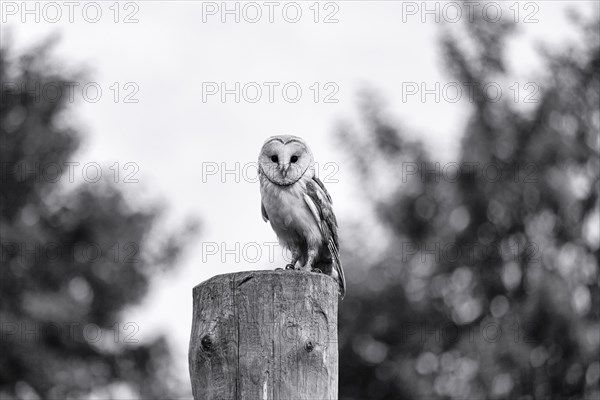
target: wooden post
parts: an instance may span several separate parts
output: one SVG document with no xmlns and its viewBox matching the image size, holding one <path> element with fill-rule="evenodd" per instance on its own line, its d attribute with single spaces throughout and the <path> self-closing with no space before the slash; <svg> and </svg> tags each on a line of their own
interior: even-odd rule
<svg viewBox="0 0 600 400">
<path fill-rule="evenodd" d="M 338 287 L 336 282 L 328 276 L 314 273 L 294 271 L 254 271 L 215 276 L 193 288 L 193 321 L 189 352 L 189 366 L 194 399 L 199 400 L 268 400 L 338 400 L 338 370 L 337 315 Z"/>
</svg>

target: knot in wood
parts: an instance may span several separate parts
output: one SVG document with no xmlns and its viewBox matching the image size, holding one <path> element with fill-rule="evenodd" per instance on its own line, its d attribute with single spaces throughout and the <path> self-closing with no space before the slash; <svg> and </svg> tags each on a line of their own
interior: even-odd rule
<svg viewBox="0 0 600 400">
<path fill-rule="evenodd" d="M 312 341 L 311 340 L 307 340 L 304 347 L 307 352 L 312 352 L 314 348 L 314 345 Z"/>
<path fill-rule="evenodd" d="M 201 340 L 201 345 L 203 350 L 206 351 L 211 351 L 213 346 L 213 342 L 210 336 L 211 335 L 206 334 Z"/>
</svg>

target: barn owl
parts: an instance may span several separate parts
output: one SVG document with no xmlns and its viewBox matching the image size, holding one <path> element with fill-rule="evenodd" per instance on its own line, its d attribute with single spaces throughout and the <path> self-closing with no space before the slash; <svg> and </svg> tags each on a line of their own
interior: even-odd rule
<svg viewBox="0 0 600 400">
<path fill-rule="evenodd" d="M 325 273 L 333 277 L 339 283 L 341 298 L 345 295 L 345 279 L 338 251 L 337 221 L 332 209 L 332 200 L 324 185 L 315 174 L 315 167 L 312 152 L 302 138 L 289 135 L 269 137 L 262 146 L 258 162 L 259 168 L 262 216 L 265 222 L 269 221 L 279 240 L 280 244 L 292 252 L 292 260 L 285 268 Z"/>
</svg>

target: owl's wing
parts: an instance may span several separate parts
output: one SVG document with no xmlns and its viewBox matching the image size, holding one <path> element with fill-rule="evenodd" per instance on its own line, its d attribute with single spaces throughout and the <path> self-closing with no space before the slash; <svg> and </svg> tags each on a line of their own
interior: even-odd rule
<svg viewBox="0 0 600 400">
<path fill-rule="evenodd" d="M 333 212 L 331 198 L 325 189 L 323 183 L 317 178 L 315 178 L 307 183 L 307 191 L 303 198 L 313 215 L 327 244 L 332 257 L 333 266 L 338 276 L 340 285 L 341 297 L 344 298 L 346 285 L 338 248 L 337 220 Z"/>
<path fill-rule="evenodd" d="M 261 200 L 261 211 L 263 220 L 266 222 L 269 220 L 266 210 Z"/>
<path fill-rule="evenodd" d="M 331 197 L 324 185 L 322 181 L 315 175 L 313 178 L 313 180 L 317 183 L 324 193 L 330 203 L 333 204 L 332 198 Z"/>
</svg>

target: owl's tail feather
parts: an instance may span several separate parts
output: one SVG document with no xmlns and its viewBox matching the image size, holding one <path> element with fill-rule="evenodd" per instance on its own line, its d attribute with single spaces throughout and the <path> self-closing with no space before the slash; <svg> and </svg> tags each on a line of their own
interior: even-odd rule
<svg viewBox="0 0 600 400">
<path fill-rule="evenodd" d="M 344 298 L 346 291 L 346 286 L 345 277 L 342 266 L 339 254 L 337 247 L 332 239 L 329 239 L 328 243 L 328 247 L 330 252 L 332 256 L 333 267 L 338 275 L 338 281 L 340 288 L 340 294 L 342 299 Z"/>
</svg>

